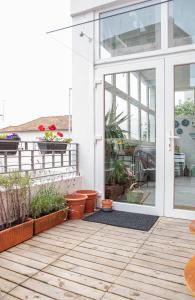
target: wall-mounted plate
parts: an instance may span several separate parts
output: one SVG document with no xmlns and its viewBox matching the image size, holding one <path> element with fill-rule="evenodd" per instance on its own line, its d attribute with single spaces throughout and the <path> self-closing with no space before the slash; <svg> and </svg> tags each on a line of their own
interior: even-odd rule
<svg viewBox="0 0 195 300">
<path fill-rule="evenodd" d="M 175 120 L 175 128 L 178 128 L 180 124 L 179 121 Z"/>
<path fill-rule="evenodd" d="M 187 127 L 187 125 L 188 127 L 190 123 L 188 119 L 183 119 L 181 123 L 182 123 L 182 125 Z"/>
<path fill-rule="evenodd" d="M 182 128 L 178 128 L 176 132 L 178 132 L 176 133 L 180 135 L 183 134 L 183 129 Z"/>
</svg>

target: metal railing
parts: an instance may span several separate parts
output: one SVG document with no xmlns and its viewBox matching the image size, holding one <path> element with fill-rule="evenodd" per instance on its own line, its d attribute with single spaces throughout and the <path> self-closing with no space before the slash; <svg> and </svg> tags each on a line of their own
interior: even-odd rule
<svg viewBox="0 0 195 300">
<path fill-rule="evenodd" d="M 25 141 L 9 141 L 0 141 L 0 174 L 4 174 L 17 171 L 31 173 L 35 177 L 51 175 L 51 170 L 56 176 L 57 172 L 61 174 L 79 175 L 78 163 L 79 155 L 79 145 L 75 143 L 68 144 L 60 142 L 47 142 Z"/>
</svg>

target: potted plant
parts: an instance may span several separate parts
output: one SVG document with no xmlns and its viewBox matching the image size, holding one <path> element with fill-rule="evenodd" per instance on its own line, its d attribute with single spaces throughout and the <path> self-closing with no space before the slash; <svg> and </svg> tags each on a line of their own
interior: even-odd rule
<svg viewBox="0 0 195 300">
<path fill-rule="evenodd" d="M 123 147 L 125 155 L 128 155 L 126 156 L 131 155 L 131 156 L 133 155 L 136 148 L 137 146 L 139 144 L 130 140 L 126 140 L 128 139 L 124 140 L 123 145 Z"/>
<path fill-rule="evenodd" d="M 107 175 L 106 177 L 105 194 L 106 198 L 109 198 L 113 200 L 117 200 L 123 193 L 124 191 L 124 187 L 130 180 L 131 178 L 128 169 L 123 161 L 119 160 L 114 160 L 111 165 L 110 171 Z"/>
<path fill-rule="evenodd" d="M 29 176 L 25 176 L 18 173 L 11 173 L 8 175 L 1 175 L 0 178 L 0 252 L 1 252 L 20 243 L 29 239 L 33 236 L 33 220 L 29 218 L 30 202 L 30 184 L 31 180 Z"/>
<path fill-rule="evenodd" d="M 9 155 L 15 155 L 17 152 L 20 139 L 20 138 L 16 133 L 12 133 L 8 134 L 9 133 L 2 133 L 4 134 L 0 134 L 0 154 L 5 154 L 7 153 Z"/>
<path fill-rule="evenodd" d="M 34 220 L 34 234 L 37 234 L 43 231 L 51 228 L 63 222 L 67 219 L 68 210 L 66 202 L 64 198 L 63 194 L 59 193 L 55 187 L 53 186 L 49 186 L 51 187 L 43 187 L 36 193 L 34 197 L 32 197 L 31 206 L 31 215 Z"/>
<path fill-rule="evenodd" d="M 44 134 L 43 136 L 39 138 L 38 146 L 42 154 L 50 154 L 53 152 L 57 153 L 58 154 L 63 154 L 65 153 L 67 148 L 67 144 L 71 143 L 73 139 L 69 138 L 64 138 L 64 136 L 62 132 L 56 131 L 57 129 L 55 124 L 50 124 L 46 130 L 46 127 L 42 124 L 38 126 L 39 131 L 44 132 Z"/>
</svg>

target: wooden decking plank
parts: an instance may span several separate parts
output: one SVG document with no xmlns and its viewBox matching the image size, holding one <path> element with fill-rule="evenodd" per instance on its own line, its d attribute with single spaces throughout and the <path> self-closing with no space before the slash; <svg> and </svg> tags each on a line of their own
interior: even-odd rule
<svg viewBox="0 0 195 300">
<path fill-rule="evenodd" d="M 7 293 L 13 289 L 18 285 L 14 283 L 5 279 L 1 278 L 0 279 L 0 292 L 4 292 Z"/>
<path fill-rule="evenodd" d="M 82 247 L 86 248 L 90 250 L 93 250 L 98 251 L 102 253 L 108 253 L 114 256 L 113 260 L 114 259 L 125 262 L 128 262 L 128 258 L 132 257 L 134 252 L 136 252 L 136 249 L 132 249 L 135 251 L 132 251 L 131 249 L 128 251 L 126 251 L 115 249 L 108 247 L 96 245 L 86 242 L 82 242 L 80 245 L 80 247 Z"/>
<path fill-rule="evenodd" d="M 146 300 L 164 300 L 165 298 L 160 297 L 145 293 L 139 290 L 138 292 L 136 289 L 129 288 L 115 284 L 110 288 L 109 292 L 116 294 L 120 296 L 126 297 L 127 299 Z"/>
<path fill-rule="evenodd" d="M 89 274 L 88 274 L 86 269 L 86 273 L 84 274 L 73 272 L 69 270 L 61 268 L 64 266 L 62 264 L 60 265 L 61 262 L 57 261 L 59 262 L 54 263 L 54 265 L 46 267 L 42 272 L 46 273 L 65 279 L 69 281 L 72 281 L 80 284 L 85 285 L 88 287 L 92 287 L 96 289 L 98 289 L 102 291 L 107 291 L 111 284 L 107 280 L 106 282 L 99 278 L 94 278 L 94 276 L 89 276 L 91 275 L 89 271 Z M 92 272 L 96 272 L 94 271 L 90 272 L 93 274 Z"/>
<path fill-rule="evenodd" d="M 120 285 L 130 289 L 134 289 L 140 292 L 140 291 L 153 296 L 160 297 L 164 298 L 168 300 L 183 300 L 185 297 L 185 300 L 191 300 L 194 298 L 193 297 L 189 295 L 185 295 L 177 292 L 176 291 L 172 291 L 166 288 L 164 288 L 146 283 L 134 280 L 129 278 L 119 277 L 117 281 L 117 285 Z"/>
<path fill-rule="evenodd" d="M 147 254 L 148 255 L 136 253 L 134 257 L 136 259 L 138 259 L 154 263 L 161 264 L 166 266 L 175 267 L 173 268 L 183 269 L 185 265 L 183 262 L 173 261 L 165 258 L 165 259 L 154 256 Z"/>
<path fill-rule="evenodd" d="M 34 254 L 39 254 L 52 259 L 57 259 L 60 255 L 61 257 L 61 253 L 58 253 L 47 249 L 41 248 L 36 245 L 32 245 L 25 243 L 21 243 L 23 244 L 20 244 L 15 247 L 11 248 L 12 249 L 20 249 L 25 251 L 30 252 Z M 10 249 L 9 250 L 10 252 Z"/>
<path fill-rule="evenodd" d="M 59 240 L 54 238 L 54 237 L 51 238 L 50 236 L 44 237 L 46 236 L 37 235 L 32 238 L 32 241 L 35 241 L 40 242 L 44 244 L 53 245 L 63 248 L 67 249 L 71 249 L 75 247 L 75 245 L 70 243 L 70 244 L 62 242 L 64 241 L 59 241 Z"/>
<path fill-rule="evenodd" d="M 176 252 L 175 255 L 171 254 L 162 253 L 159 251 L 146 250 L 141 248 L 138 251 L 138 253 L 145 255 L 155 256 L 156 257 L 165 259 L 177 262 L 181 262 L 185 264 L 188 260 L 188 258 L 183 257 L 179 256 L 178 257 Z"/>
<path fill-rule="evenodd" d="M 184 284 L 183 277 L 179 275 L 172 274 L 167 272 L 165 272 L 150 268 L 141 266 L 139 265 L 129 264 L 126 268 L 127 271 L 129 271 L 146 275 L 156 278 L 166 280 L 172 282 L 178 283 L 180 284 Z"/>
<path fill-rule="evenodd" d="M 12 295 L 16 297 L 19 297 L 15 299 L 28 300 L 26 299 L 31 300 L 36 300 L 34 299 L 43 300 L 47 300 L 52 299 L 54 298 L 50 298 L 48 294 L 48 296 L 45 296 L 41 294 L 31 290 L 30 289 L 19 286 L 17 287 L 9 293 Z M 6 299 L 8 300 L 8 299 L 10 298 Z M 11 297 L 10 299 L 11 300 Z"/>
<path fill-rule="evenodd" d="M 30 277 L 37 273 L 38 271 L 38 270 L 31 267 L 26 266 L 22 265 L 19 263 L 18 263 L 11 261 L 8 260 L 3 258 L 0 258 L 0 267 L 2 267 L 15 272 L 23 275 L 30 276 Z"/>
<path fill-rule="evenodd" d="M 112 242 L 105 240 L 99 240 L 95 239 L 95 236 L 92 236 L 94 237 L 88 239 L 87 242 L 88 243 L 92 244 L 97 245 L 108 247 L 113 249 L 117 249 L 127 251 L 131 251 L 136 252 L 137 250 L 140 246 L 141 245 L 130 243 L 132 244 L 127 245 L 123 245 L 118 243 L 115 243 L 111 241 Z"/>
<path fill-rule="evenodd" d="M 160 264 L 156 263 L 156 262 L 154 263 L 150 261 L 150 262 L 134 258 L 134 259 L 131 260 L 131 264 L 135 264 L 136 265 L 141 266 L 152 269 L 158 271 L 160 271 L 176 275 L 181 276 L 183 276 L 183 271 L 182 269 L 174 268 L 176 267 L 167 266 Z"/>
<path fill-rule="evenodd" d="M 66 231 L 64 229 L 56 227 L 52 228 L 49 232 L 49 233 L 54 234 L 57 236 L 61 236 L 74 241 L 82 241 L 86 239 L 89 235 L 81 235 L 81 234 L 76 232 Z"/>
<path fill-rule="evenodd" d="M 189 240 L 184 242 L 182 241 L 184 240 L 169 238 L 165 237 L 156 235 L 151 235 L 148 239 L 148 241 L 155 242 L 161 244 L 165 244 L 169 245 L 176 246 L 184 248 L 187 248 L 195 250 L 195 244 L 194 242 Z"/>
<path fill-rule="evenodd" d="M 0 278 L 2 278 L 17 284 L 21 284 L 23 282 L 28 279 L 28 277 L 24 275 L 17 273 L 13 271 L 9 270 L 5 268 L 0 267 Z"/>
<path fill-rule="evenodd" d="M 118 236 L 113 235 L 115 234 L 108 234 L 98 231 L 94 236 L 93 234 L 93 239 L 105 241 L 112 242 L 116 244 L 119 244 L 127 246 L 133 244 L 139 246 L 146 240 L 144 239 L 133 238 L 129 238 Z"/>
<path fill-rule="evenodd" d="M 30 259 L 20 255 L 14 254 L 10 252 L 4 252 L 0 254 L 0 258 L 3 258 L 14 262 L 19 263 L 26 266 L 31 267 L 38 270 L 43 268 L 47 266 L 47 264 L 39 261 Z"/>
<path fill-rule="evenodd" d="M 189 233 L 177 232 L 177 233 L 171 230 L 168 230 L 156 228 L 153 232 L 153 234 L 160 236 L 170 237 L 174 239 L 179 239 L 184 241 L 185 242 L 191 241 L 194 242 L 194 237 L 190 234 Z"/>
<path fill-rule="evenodd" d="M 142 282 L 161 287 L 180 293 L 190 295 L 189 291 L 188 291 L 184 285 L 169 281 L 157 278 L 143 274 L 125 270 L 121 273 L 121 277 L 127 277 L 127 278 Z"/>
<path fill-rule="evenodd" d="M 88 250 L 87 252 L 85 248 L 78 247 L 68 252 L 68 255 L 76 258 L 80 258 L 87 261 L 93 262 L 107 266 L 116 268 L 121 269 L 125 268 L 126 264 L 126 263 L 121 262 L 112 260 L 108 254 L 108 258 L 97 256 L 97 253 L 99 256 L 99 253 L 95 252 L 96 256 L 91 253 L 91 255 Z"/>
<path fill-rule="evenodd" d="M 58 235 L 51 234 L 50 232 L 44 232 L 40 234 L 39 233 L 39 237 L 53 240 L 58 242 L 58 241 L 63 243 L 64 244 L 66 248 L 71 249 L 80 243 L 81 243 L 81 241 L 77 241 L 70 239 L 68 239 L 62 236 Z"/>
<path fill-rule="evenodd" d="M 55 266 L 59 268 L 62 268 L 64 273 L 64 270 L 68 270 L 75 273 L 88 276 L 89 277 L 100 280 L 104 280 L 104 282 L 114 282 L 117 278 L 117 276 L 111 275 L 107 273 L 104 273 L 103 270 L 101 272 L 88 268 L 88 266 L 86 263 L 86 267 L 76 266 L 77 265 L 72 265 L 72 268 L 67 268 L 67 262 L 61 261 L 57 261 L 53 263 L 53 266 Z M 47 271 L 47 268 L 46 269 Z"/>
<path fill-rule="evenodd" d="M 106 274 L 115 275 L 119 275 L 121 272 L 122 271 L 116 268 L 112 267 L 110 267 L 105 265 L 99 264 L 99 261 L 96 262 L 98 263 L 90 262 L 92 261 L 82 259 L 67 255 L 63 255 L 65 256 L 60 257 L 60 261 L 61 260 L 65 262 L 70 263 L 74 265 L 88 268 L 94 270 L 106 273 Z M 88 258 L 87 256 L 86 259 Z"/>
<path fill-rule="evenodd" d="M 42 242 L 31 239 L 31 240 L 26 241 L 25 244 L 34 246 L 38 248 L 41 248 L 46 250 L 50 250 L 57 253 L 61 254 L 65 254 L 70 250 L 68 249 L 64 249 L 66 248 L 59 247 L 54 244 L 54 241 L 53 244 L 49 244 Z"/>
<path fill-rule="evenodd" d="M 14 247 L 10 249 L 9 248 L 8 252 L 21 256 L 25 258 L 29 258 L 35 261 L 42 262 L 46 264 L 50 264 L 51 263 L 55 260 L 56 260 L 57 256 L 56 258 L 52 258 L 41 254 L 40 253 L 36 253 L 31 251 L 24 250 L 20 248 L 16 247 Z"/>
<path fill-rule="evenodd" d="M 125 297 L 120 296 L 115 294 L 109 293 L 105 293 L 105 294 L 102 299 L 103 300 L 127 300 L 127 298 Z"/>
<path fill-rule="evenodd" d="M 69 292 L 75 293 L 79 295 L 97 300 L 101 299 L 104 294 L 104 292 L 88 286 L 71 281 L 46 273 L 42 272 L 40 272 L 34 276 L 34 279 L 44 282 L 52 286 L 54 286 L 62 289 Z"/>
</svg>

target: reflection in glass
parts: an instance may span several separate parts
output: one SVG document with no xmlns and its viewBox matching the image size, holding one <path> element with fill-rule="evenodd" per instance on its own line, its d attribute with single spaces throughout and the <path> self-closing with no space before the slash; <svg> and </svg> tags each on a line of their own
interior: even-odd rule
<svg viewBox="0 0 195 300">
<path fill-rule="evenodd" d="M 161 9 L 160 5 L 156 5 L 148 7 L 140 7 L 140 5 L 134 5 L 133 7 L 129 6 L 118 9 L 104 13 L 100 13 L 100 18 L 105 18 L 100 21 L 100 54 L 101 58 L 106 58 L 123 55 L 140 52 L 148 51 L 158 49 L 160 48 L 161 30 L 160 19 L 161 21 Z M 151 4 L 157 1 L 150 1 Z"/>
<path fill-rule="evenodd" d="M 195 64 L 189 64 L 185 65 L 175 66 L 175 135 L 179 137 L 175 141 L 175 150 L 174 159 L 175 167 L 174 171 L 175 179 L 175 195 L 174 208 L 183 209 L 195 210 Z"/>
<path fill-rule="evenodd" d="M 186 0 L 188 1 L 180 0 L 174 0 L 169 2 L 169 47 L 191 44 L 195 42 L 195 9 L 195 1 L 193 0 Z"/>
<path fill-rule="evenodd" d="M 133 204 L 155 205 L 156 158 L 156 107 L 155 102 L 156 86 L 155 69 L 147 70 L 112 75 L 112 85 L 107 80 L 107 76 L 105 76 L 105 184 L 105 196 L 116 201 L 125 202 Z"/>
</svg>

